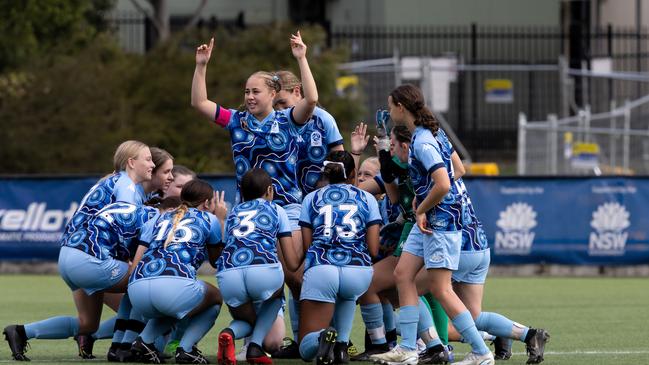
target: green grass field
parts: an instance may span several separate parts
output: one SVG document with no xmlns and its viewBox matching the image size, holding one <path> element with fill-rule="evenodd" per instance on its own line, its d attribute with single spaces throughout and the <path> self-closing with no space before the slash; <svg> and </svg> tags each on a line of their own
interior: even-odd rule
<svg viewBox="0 0 649 365">
<path fill-rule="evenodd" d="M 492 278 L 487 283 L 484 310 L 499 312 L 518 322 L 547 329 L 552 337 L 546 349 L 545 364 L 649 364 L 649 283 L 647 279 L 609 278 Z M 5 275 L 0 277 L 0 327 L 15 323 L 25 323 L 56 315 L 75 315 L 74 307 L 69 291 L 61 279 L 56 276 L 22 276 Z M 32 340 L 28 355 L 35 363 L 62 363 L 79 362 L 74 341 L 70 340 Z M 222 310 L 215 326 L 199 345 L 211 362 L 215 362 L 217 333 L 231 320 L 226 310 Z M 526 357 L 523 343 L 514 343 L 514 357 L 500 364 L 525 364 Z M 351 340 L 361 345 L 364 328 L 358 311 Z M 110 341 L 105 340 L 96 343 L 94 352 L 101 359 L 88 361 L 94 364 L 102 362 Z M 12 362 L 8 347 L 4 341 L 0 348 L 0 363 Z M 461 358 L 469 350 L 465 344 L 455 344 L 457 358 Z M 279 364 L 287 363 L 300 364 L 302 361 L 275 361 Z M 109 317 L 114 313 L 109 309 L 105 309 L 104 317 Z M 215 283 L 215 278 L 207 277 L 203 279 Z"/>
</svg>

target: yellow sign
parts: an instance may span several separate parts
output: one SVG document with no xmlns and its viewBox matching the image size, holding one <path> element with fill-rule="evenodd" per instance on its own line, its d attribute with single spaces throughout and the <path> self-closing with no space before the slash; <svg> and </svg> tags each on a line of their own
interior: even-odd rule
<svg viewBox="0 0 649 365">
<path fill-rule="evenodd" d="M 346 92 L 350 92 L 354 95 L 356 90 L 359 84 L 359 80 L 358 76 L 352 75 L 347 76 L 341 76 L 336 79 L 336 88 L 338 95 L 343 96 Z"/>
<path fill-rule="evenodd" d="M 484 81 L 485 101 L 488 103 L 512 103 L 514 98 L 513 93 L 513 84 L 512 80 L 508 79 L 487 79 Z"/>
<path fill-rule="evenodd" d="M 594 155 L 598 155 L 600 152 L 599 144 L 595 143 L 575 142 L 573 146 L 573 155 L 581 155 L 585 154 Z"/>
</svg>

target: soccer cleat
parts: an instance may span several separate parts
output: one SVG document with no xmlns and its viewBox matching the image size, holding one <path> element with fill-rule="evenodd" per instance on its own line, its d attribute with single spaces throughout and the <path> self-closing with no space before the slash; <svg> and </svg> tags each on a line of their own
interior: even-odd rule
<svg viewBox="0 0 649 365">
<path fill-rule="evenodd" d="M 130 350 L 131 346 L 125 342 L 124 344 L 118 343 L 112 343 L 107 354 L 107 362 L 134 362 L 135 358 Z"/>
<path fill-rule="evenodd" d="M 194 346 L 191 352 L 186 352 L 182 347 L 178 346 L 175 353 L 175 362 L 178 364 L 209 364 L 209 362 L 202 354 L 200 350 Z"/>
<path fill-rule="evenodd" d="M 299 346 L 297 342 L 287 336 L 284 340 L 284 343 L 280 349 L 272 354 L 272 357 L 278 359 L 299 359 L 301 358 L 299 350 Z"/>
<path fill-rule="evenodd" d="M 27 341 L 27 337 L 25 333 L 24 326 L 20 325 L 11 325 L 4 328 L 3 333 L 12 353 L 13 359 L 17 361 L 30 361 L 30 359 L 25 356 L 25 352 L 26 352 L 29 345 Z"/>
<path fill-rule="evenodd" d="M 450 362 L 450 357 L 449 353 L 445 347 L 441 345 L 437 345 L 432 347 L 425 350 L 419 354 L 419 364 L 446 364 Z"/>
<path fill-rule="evenodd" d="M 373 355 L 386 353 L 391 350 L 389 346 L 386 342 L 385 344 L 373 344 L 367 348 L 364 352 L 350 358 L 351 361 L 370 361 L 370 357 Z"/>
<path fill-rule="evenodd" d="M 494 356 L 495 360 L 507 360 L 511 358 L 512 354 L 511 350 L 513 341 L 511 339 L 507 338 L 500 337 L 496 337 L 492 343 L 494 344 Z"/>
<path fill-rule="evenodd" d="M 259 345 L 252 342 L 248 344 L 246 352 L 246 361 L 250 364 L 254 364 L 269 365 L 273 363 L 273 361 Z"/>
<path fill-rule="evenodd" d="M 398 345 L 386 353 L 374 355 L 370 356 L 370 360 L 378 364 L 389 365 L 415 365 L 419 362 L 419 357 L 416 350 L 412 350 L 404 348 Z"/>
<path fill-rule="evenodd" d="M 235 359 L 238 361 L 246 361 L 247 350 L 248 348 L 248 344 L 244 342 L 244 343 L 240 349 L 240 351 L 235 355 Z"/>
<path fill-rule="evenodd" d="M 351 339 L 348 344 L 347 351 L 348 357 L 350 357 L 358 355 L 360 353 L 357 348 L 352 342 Z"/>
<path fill-rule="evenodd" d="M 155 344 L 150 344 L 144 343 L 139 336 L 133 343 L 130 350 L 133 357 L 135 361 L 139 362 L 156 364 L 160 364 L 164 362 L 154 345 Z"/>
<path fill-rule="evenodd" d="M 218 340 L 217 361 L 219 365 L 236 365 L 235 348 L 234 337 L 232 331 L 228 329 L 224 329 L 219 335 Z"/>
<path fill-rule="evenodd" d="M 528 357 L 527 364 L 537 364 L 541 363 L 544 359 L 543 355 L 544 355 L 545 344 L 549 341 L 550 336 L 549 333 L 542 329 L 536 329 L 532 335 L 528 335 L 528 338 L 525 339 L 526 346 L 526 350 Z M 531 332 L 534 329 L 530 329 Z"/>
<path fill-rule="evenodd" d="M 77 342 L 79 355 L 83 359 L 93 359 L 96 357 L 92 354 L 93 350 L 93 347 L 95 340 L 91 335 L 77 335 L 73 338 Z"/>
<path fill-rule="evenodd" d="M 449 363 L 453 363 L 455 360 L 453 349 L 453 348 L 454 347 L 449 344 L 445 346 L 445 347 L 448 353 L 449 357 Z"/>
<path fill-rule="evenodd" d="M 334 365 L 334 348 L 336 343 L 337 335 L 337 331 L 332 327 L 330 327 L 320 333 L 319 340 L 319 344 L 315 359 L 316 359 L 316 365 Z"/>
<path fill-rule="evenodd" d="M 456 362 L 452 365 L 495 365 L 495 362 L 493 354 L 490 350 L 487 354 L 481 355 L 473 352 L 469 352 L 462 361 Z"/>
<path fill-rule="evenodd" d="M 334 346 L 333 353 L 334 351 L 334 363 L 337 364 L 348 364 L 350 360 L 350 356 L 348 350 L 350 346 L 349 343 L 345 342 L 336 342 Z"/>
</svg>

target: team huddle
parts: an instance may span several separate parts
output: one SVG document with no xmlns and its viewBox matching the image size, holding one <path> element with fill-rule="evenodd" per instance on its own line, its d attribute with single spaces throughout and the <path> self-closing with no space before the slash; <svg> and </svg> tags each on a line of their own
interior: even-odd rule
<svg viewBox="0 0 649 365">
<path fill-rule="evenodd" d="M 217 362 L 223 365 L 235 365 L 237 360 L 255 364 L 272 364 L 272 359 L 297 358 L 323 365 L 365 361 L 386 365 L 442 364 L 455 361 L 450 340 L 468 343 L 472 349 L 458 365 L 485 365 L 510 358 L 513 340 L 525 343 L 529 364 L 540 364 L 549 335 L 545 330 L 521 325 L 497 313 L 482 311 L 482 295 L 490 260 L 487 239 L 462 179 L 465 169 L 447 136 L 425 104 L 421 91 L 413 85 L 401 85 L 388 94 L 388 110 L 377 113 L 377 133 L 373 140 L 377 156 L 359 162 L 370 140 L 365 123 L 357 125 L 350 138 L 351 151 L 346 151 L 334 117 L 318 106 L 318 92 L 306 58 L 306 47 L 299 33 L 290 37 L 291 51 L 299 66 L 300 78 L 288 71 L 252 73 L 245 85 L 244 105 L 240 110 L 224 108 L 208 99 L 205 79 L 215 39 L 197 48 L 191 95 L 191 106 L 230 133 L 237 185 L 236 203 L 229 211 L 222 195 L 184 166 L 175 166 L 169 152 L 137 141 L 124 141 L 114 153 L 114 172 L 98 181 L 84 196 L 77 211 L 67 224 L 61 242 L 58 265 L 61 276 L 71 290 L 79 315 L 54 317 L 36 322 L 5 327 L 3 332 L 15 360 L 27 361 L 27 340 L 76 338 L 81 358 L 93 359 L 93 343 L 100 339 L 113 339 L 106 358 L 112 362 L 162 363 L 170 356 L 178 363 L 209 363 L 196 344 L 211 330 L 224 302 L 234 320 L 218 334 Z M 366 327 L 363 353 L 349 340 L 358 304 Z M 197 278 L 197 271 L 206 259 L 216 270 L 217 286 Z M 290 316 L 293 338 L 284 338 L 284 310 Z M 112 319 L 100 321 L 104 303 L 117 312 Z M 237 339 L 246 339 L 238 355 L 234 346 Z M 493 353 L 486 344 L 489 339 L 496 345 Z"/>
</svg>

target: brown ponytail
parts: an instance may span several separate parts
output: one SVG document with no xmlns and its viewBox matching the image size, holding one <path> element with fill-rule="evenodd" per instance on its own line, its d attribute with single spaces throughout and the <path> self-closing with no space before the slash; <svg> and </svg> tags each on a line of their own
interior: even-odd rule
<svg viewBox="0 0 649 365">
<path fill-rule="evenodd" d="M 434 134 L 436 134 L 439 128 L 439 123 L 434 116 L 432 112 L 425 104 L 423 95 L 420 89 L 413 85 L 409 84 L 405 84 L 396 88 L 390 93 L 393 103 L 403 105 L 405 109 L 412 113 L 415 118 L 414 124 L 430 130 Z"/>
</svg>

